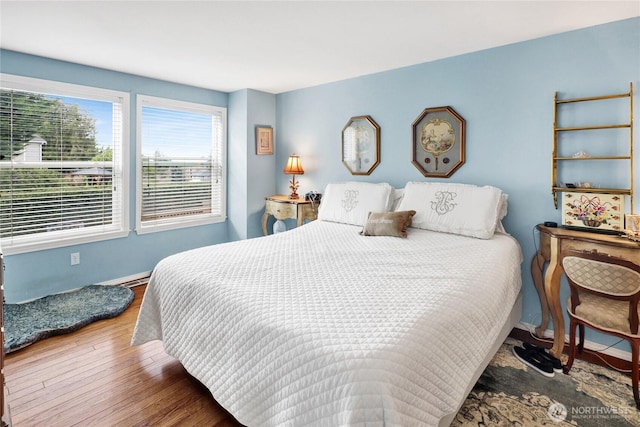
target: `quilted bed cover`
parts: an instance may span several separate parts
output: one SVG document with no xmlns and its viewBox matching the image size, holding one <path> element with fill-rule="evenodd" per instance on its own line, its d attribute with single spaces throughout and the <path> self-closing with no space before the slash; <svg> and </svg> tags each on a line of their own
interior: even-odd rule
<svg viewBox="0 0 640 427">
<path fill-rule="evenodd" d="M 180 360 L 186 370 L 208 387 L 216 401 L 246 426 L 437 425 L 441 418 L 456 411 L 466 397 L 465 390 L 506 321 L 521 288 L 521 249 L 513 237 L 501 234 L 485 240 L 410 228 L 408 238 L 360 236 L 361 227 L 318 220 L 284 233 L 185 251 L 164 259 L 155 267 L 145 294 L 131 343 L 136 346 L 152 340 L 162 340 L 165 351 Z"/>
</svg>

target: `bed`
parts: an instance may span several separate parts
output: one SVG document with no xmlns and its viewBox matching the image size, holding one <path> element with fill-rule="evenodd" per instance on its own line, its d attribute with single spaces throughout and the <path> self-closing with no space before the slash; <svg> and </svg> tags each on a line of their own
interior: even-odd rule
<svg viewBox="0 0 640 427">
<path fill-rule="evenodd" d="M 205 247 L 176 254 L 158 262 L 147 287 L 132 339 L 132 346 L 161 339 L 166 352 L 179 360 L 188 372 L 209 388 L 214 399 L 243 424 L 248 426 L 351 425 L 449 425 L 475 382 L 520 317 L 521 254 L 518 242 L 500 229 L 500 220 L 506 213 L 506 197 L 496 188 L 483 225 L 463 223 L 465 234 L 460 234 L 460 220 L 455 218 L 452 224 L 434 224 L 427 211 L 436 209 L 445 187 L 454 189 L 453 211 L 471 202 L 480 214 L 487 194 L 465 198 L 466 185 L 429 188 L 421 182 L 413 192 L 409 182 L 400 196 L 387 184 L 341 183 L 327 185 L 319 219 L 284 233 Z M 411 212 L 412 226 L 406 222 L 395 229 L 404 229 L 406 238 L 371 227 L 370 212 L 382 212 L 380 224 L 389 225 L 399 212 Z M 485 187 L 467 186 L 472 190 Z"/>
</svg>

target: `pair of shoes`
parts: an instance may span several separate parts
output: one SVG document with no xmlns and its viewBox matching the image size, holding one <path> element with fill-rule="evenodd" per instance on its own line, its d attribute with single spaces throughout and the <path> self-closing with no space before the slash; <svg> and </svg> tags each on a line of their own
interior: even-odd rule
<svg viewBox="0 0 640 427">
<path fill-rule="evenodd" d="M 555 373 L 553 366 L 550 362 L 543 358 L 537 350 L 533 349 L 527 349 L 517 346 L 513 346 L 512 351 L 515 357 L 522 362 L 546 377 L 554 377 Z"/>
<path fill-rule="evenodd" d="M 557 358 L 548 352 L 545 348 L 541 347 L 525 342 L 523 342 L 524 349 L 529 350 L 534 350 L 540 353 L 541 358 L 545 359 L 552 364 L 554 372 L 561 373 L 563 372 L 563 366 L 561 361 Z"/>
</svg>

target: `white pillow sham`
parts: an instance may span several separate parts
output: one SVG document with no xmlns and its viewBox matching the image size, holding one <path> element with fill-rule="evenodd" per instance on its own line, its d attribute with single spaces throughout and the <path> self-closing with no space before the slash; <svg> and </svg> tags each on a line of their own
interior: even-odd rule
<svg viewBox="0 0 640 427">
<path fill-rule="evenodd" d="M 393 200 L 393 187 L 387 183 L 345 182 L 343 183 L 331 183 L 327 185 L 323 194 L 318 213 L 318 219 L 321 220 L 364 226 L 367 220 L 369 212 L 387 212 L 391 211 Z"/>
<path fill-rule="evenodd" d="M 397 209 L 401 201 L 404 194 L 404 189 L 398 189 L 394 188 L 392 192 L 392 200 L 393 198 L 392 204 L 391 211 L 396 211 L 399 209 Z"/>
<path fill-rule="evenodd" d="M 468 184 L 424 182 L 408 182 L 405 188 L 404 195 L 397 210 L 415 210 L 416 214 L 413 218 L 412 227 L 485 239 L 490 239 L 494 234 L 498 223 L 506 213 L 506 198 L 500 189 L 490 186 L 479 186 Z"/>
</svg>

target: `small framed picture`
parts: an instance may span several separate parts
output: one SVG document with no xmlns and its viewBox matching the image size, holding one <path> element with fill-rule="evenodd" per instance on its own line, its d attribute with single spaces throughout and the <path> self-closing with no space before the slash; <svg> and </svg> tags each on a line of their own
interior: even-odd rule
<svg viewBox="0 0 640 427">
<path fill-rule="evenodd" d="M 273 128 L 269 127 L 256 127 L 256 155 L 273 155 Z"/>
<path fill-rule="evenodd" d="M 624 218 L 625 214 L 624 203 L 624 197 L 620 195 L 582 192 L 562 192 L 562 224 L 567 227 L 579 228 L 589 231 L 618 232 L 622 232 L 624 228 Z"/>
</svg>

